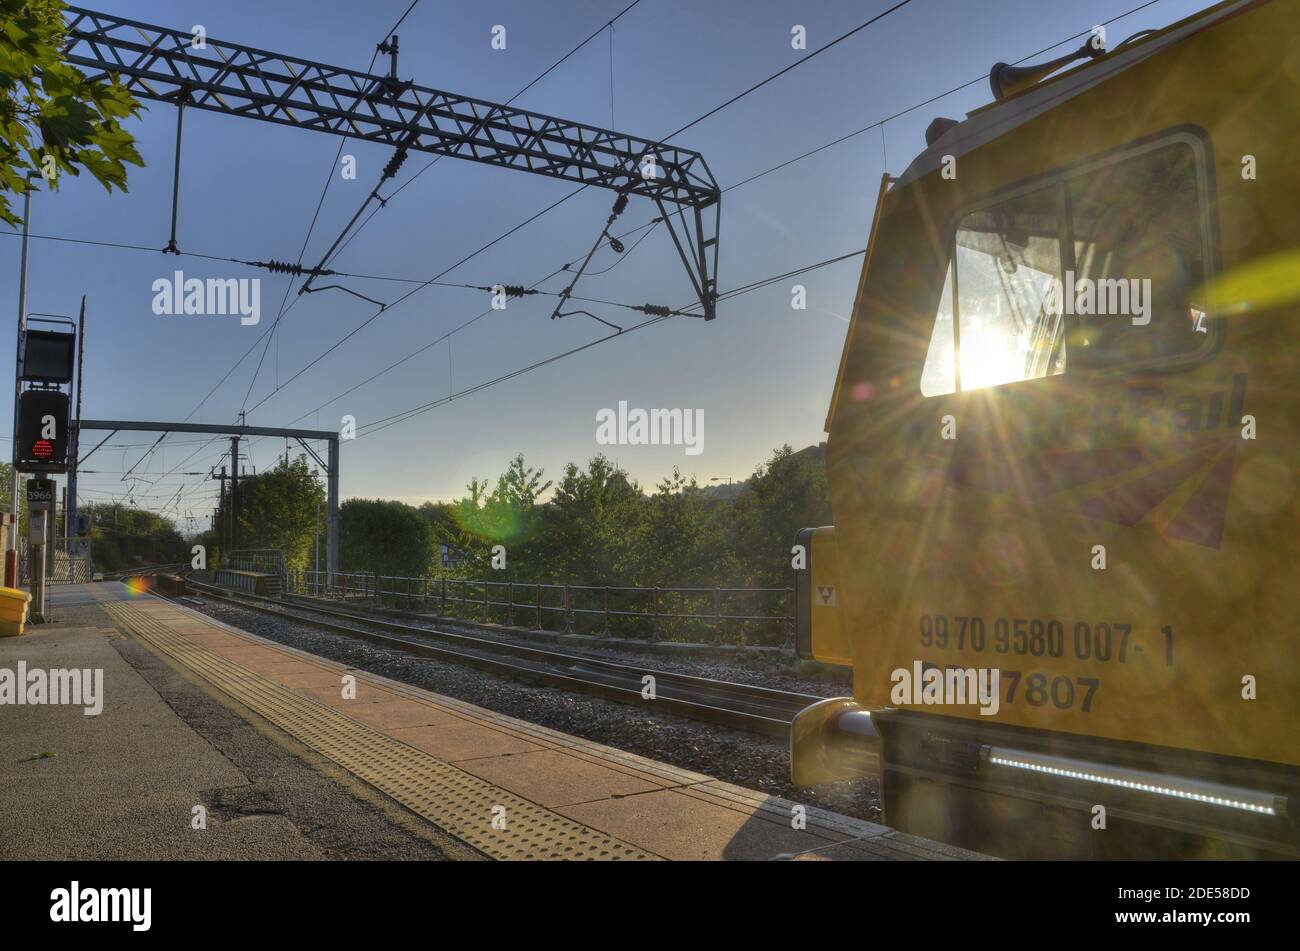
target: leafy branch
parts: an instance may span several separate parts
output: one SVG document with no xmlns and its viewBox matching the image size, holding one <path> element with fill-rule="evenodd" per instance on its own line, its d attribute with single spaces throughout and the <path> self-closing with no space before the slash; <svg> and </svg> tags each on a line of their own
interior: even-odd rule
<svg viewBox="0 0 1300 951">
<path fill-rule="evenodd" d="M 141 106 L 116 76 L 95 82 L 63 59 L 65 32 L 62 0 L 0 0 L 0 218 L 14 227 L 21 222 L 10 206 L 10 198 L 26 193 L 28 173 L 41 173 L 55 190 L 62 174 L 78 176 L 84 168 L 110 192 L 115 187 L 127 191 L 127 165 L 144 166 L 133 137 L 121 125 L 122 120 L 140 115 Z"/>
</svg>

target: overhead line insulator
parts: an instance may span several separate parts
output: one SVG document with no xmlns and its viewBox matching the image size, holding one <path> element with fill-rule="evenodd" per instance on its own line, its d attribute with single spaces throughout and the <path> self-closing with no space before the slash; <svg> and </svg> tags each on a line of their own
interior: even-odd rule
<svg viewBox="0 0 1300 951">
<path fill-rule="evenodd" d="M 507 298 L 516 298 L 529 295 L 534 295 L 542 292 L 535 289 L 525 287 L 521 285 L 505 285 L 483 286 L 473 285 L 477 289 L 493 293 L 497 293 L 499 289 L 506 294 Z"/>
<path fill-rule="evenodd" d="M 408 154 L 408 150 L 406 146 L 400 146 L 390 158 L 383 170 L 381 180 L 386 181 L 394 177 L 398 172 L 406 160 Z"/>
<path fill-rule="evenodd" d="M 317 267 L 305 267 L 300 264 L 292 264 L 274 260 L 268 261 L 245 261 L 241 263 L 270 270 L 274 273 L 279 273 L 300 276 L 307 274 L 311 276 L 321 276 L 337 274 L 334 270 Z"/>
</svg>

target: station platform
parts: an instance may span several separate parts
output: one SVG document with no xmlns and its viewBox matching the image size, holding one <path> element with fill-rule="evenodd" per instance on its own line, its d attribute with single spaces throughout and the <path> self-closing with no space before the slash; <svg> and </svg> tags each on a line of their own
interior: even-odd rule
<svg viewBox="0 0 1300 951">
<path fill-rule="evenodd" d="M 102 711 L 88 717 L 81 706 L 2 706 L 0 737 L 0 858 L 481 858 L 515 860 L 943 860 L 985 857 L 808 806 L 802 828 L 795 828 L 796 804 L 529 723 L 305 653 L 220 623 L 182 605 L 111 582 L 57 588 L 52 603 L 55 624 L 32 626 L 24 637 L 0 639 L 0 670 L 70 668 L 103 670 Z M 194 828 L 199 806 L 207 818 L 206 829 Z"/>
</svg>

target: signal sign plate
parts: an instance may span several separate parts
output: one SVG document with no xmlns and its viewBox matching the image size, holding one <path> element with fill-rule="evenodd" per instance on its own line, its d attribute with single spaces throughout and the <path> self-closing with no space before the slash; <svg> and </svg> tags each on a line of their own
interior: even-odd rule
<svg viewBox="0 0 1300 951">
<path fill-rule="evenodd" d="M 55 495 L 55 484 L 52 480 L 44 479 L 29 479 L 26 483 L 26 493 L 29 512 L 46 511 L 52 509 Z"/>
</svg>

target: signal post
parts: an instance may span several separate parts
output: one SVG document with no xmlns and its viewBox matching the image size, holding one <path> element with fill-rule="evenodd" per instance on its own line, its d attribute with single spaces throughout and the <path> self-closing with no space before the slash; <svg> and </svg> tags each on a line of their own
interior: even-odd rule
<svg viewBox="0 0 1300 951">
<path fill-rule="evenodd" d="M 14 441 L 13 465 L 15 473 L 26 472 L 35 476 L 26 482 L 29 559 L 33 621 L 42 622 L 50 620 L 46 607 L 45 571 L 56 517 L 57 497 L 52 475 L 66 473 L 72 434 L 70 419 L 70 394 L 64 390 L 73 380 L 77 335 L 76 325 L 68 318 L 33 315 L 20 329 L 17 408 L 17 429 Z M 6 584 L 16 587 L 19 581 L 15 565 L 12 579 L 6 565 Z M 26 323 L 42 323 L 54 329 L 32 329 Z"/>
</svg>

